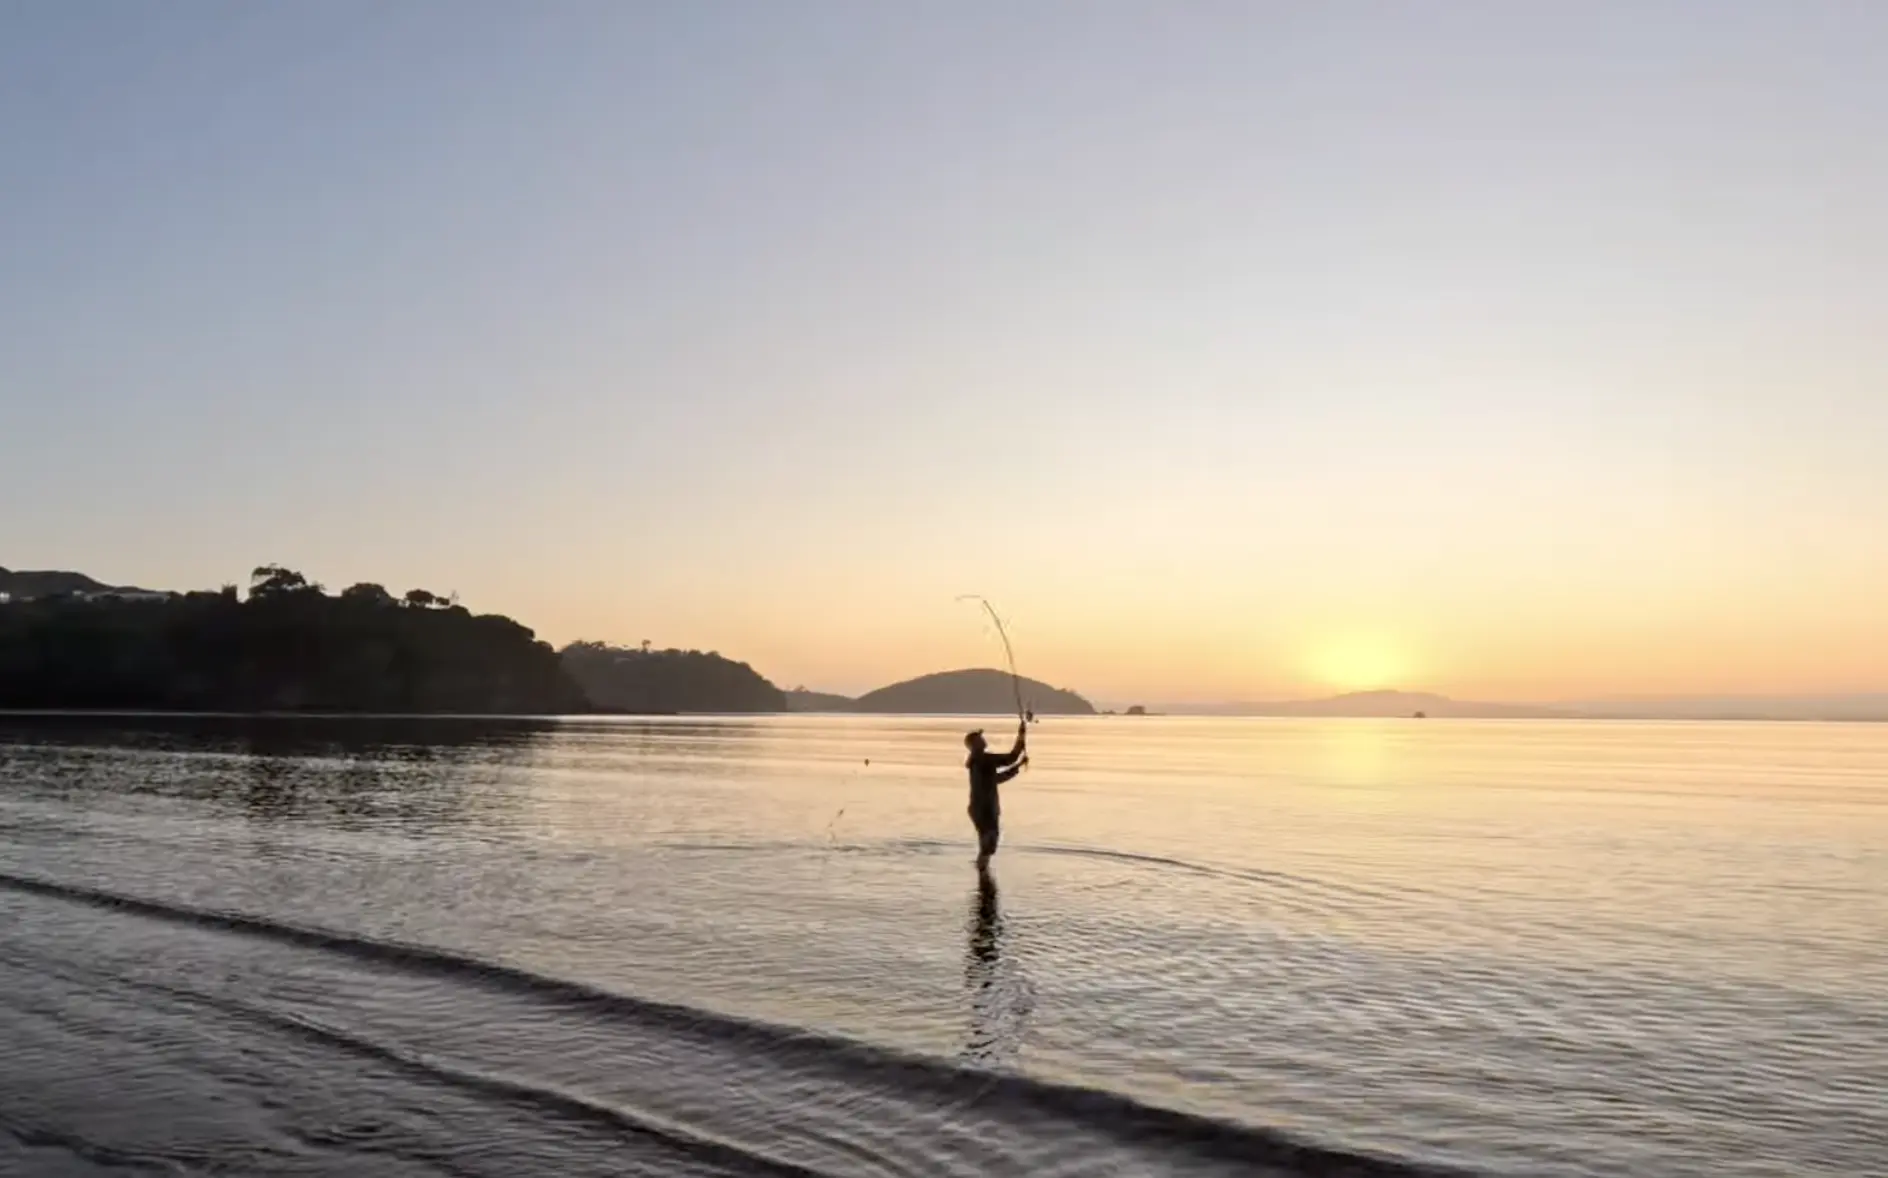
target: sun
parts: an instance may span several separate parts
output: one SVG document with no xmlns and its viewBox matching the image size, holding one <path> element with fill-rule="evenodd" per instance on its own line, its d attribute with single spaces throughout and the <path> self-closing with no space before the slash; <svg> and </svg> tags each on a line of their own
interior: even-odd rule
<svg viewBox="0 0 1888 1178">
<path fill-rule="evenodd" d="M 1407 661 L 1393 643 L 1376 636 L 1351 635 L 1331 640 L 1317 649 L 1309 660 L 1308 670 L 1316 680 L 1336 690 L 1345 692 L 1377 690 L 1395 687 L 1408 669 Z"/>
</svg>

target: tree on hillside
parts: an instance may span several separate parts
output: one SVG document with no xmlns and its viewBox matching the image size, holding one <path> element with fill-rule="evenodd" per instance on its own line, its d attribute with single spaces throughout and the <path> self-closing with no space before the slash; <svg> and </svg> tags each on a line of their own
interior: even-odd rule
<svg viewBox="0 0 1888 1178">
<path fill-rule="evenodd" d="M 363 582 L 351 586 L 342 592 L 341 599 L 375 605 L 391 605 L 396 603 L 394 597 L 380 584 Z"/>
<path fill-rule="evenodd" d="M 262 565 L 252 571 L 249 595 L 253 599 L 267 599 L 307 592 L 319 594 L 323 591 L 319 584 L 311 583 L 300 573 L 280 565 Z"/>
<path fill-rule="evenodd" d="M 362 603 L 392 603 L 395 599 L 380 586 L 364 582 L 333 598 L 297 571 L 273 563 L 256 568 L 247 600 L 238 600 L 233 587 L 154 601 L 65 598 L 12 604 L 0 612 L 0 708 L 134 708 L 138 709 L 556 713 L 587 710 L 586 701 L 551 647 L 514 620 L 496 615 L 474 616 L 462 608 L 363 608 Z"/>
</svg>

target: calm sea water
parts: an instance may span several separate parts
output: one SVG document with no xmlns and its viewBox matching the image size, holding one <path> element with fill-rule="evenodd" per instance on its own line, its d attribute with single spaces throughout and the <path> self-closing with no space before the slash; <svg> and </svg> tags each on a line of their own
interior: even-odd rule
<svg viewBox="0 0 1888 1178">
<path fill-rule="evenodd" d="M 0 1173 L 1045 1175 L 1405 1173 L 1430 1168 L 1527 1175 L 1857 1175 L 1888 1170 L 1888 726 L 1098 719 L 1047 721 L 1032 734 L 1034 765 L 1005 792 L 1005 843 L 988 886 L 974 873 L 957 721 L 845 718 L 583 722 L 0 718 Z"/>
</svg>

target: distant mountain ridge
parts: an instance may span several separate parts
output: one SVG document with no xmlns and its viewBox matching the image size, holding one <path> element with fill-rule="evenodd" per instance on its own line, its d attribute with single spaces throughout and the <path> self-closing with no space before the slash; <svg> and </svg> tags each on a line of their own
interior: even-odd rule
<svg viewBox="0 0 1888 1178">
<path fill-rule="evenodd" d="M 763 713 L 788 711 L 786 695 L 747 664 L 728 659 L 715 652 L 629 649 L 596 642 L 575 642 L 564 648 L 559 656 L 565 670 L 596 706 L 608 710 L 635 713 Z"/>
<path fill-rule="evenodd" d="M 128 592 L 147 592 L 133 587 L 108 585 L 82 573 L 59 570 L 9 570 L 0 566 L 0 593 L 18 600 L 25 600 L 73 594 L 97 593 L 109 591 Z"/>
</svg>

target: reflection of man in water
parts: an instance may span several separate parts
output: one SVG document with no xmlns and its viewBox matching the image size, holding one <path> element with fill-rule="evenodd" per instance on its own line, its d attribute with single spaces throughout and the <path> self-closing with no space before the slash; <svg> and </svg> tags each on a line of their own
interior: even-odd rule
<svg viewBox="0 0 1888 1178">
<path fill-rule="evenodd" d="M 964 739 L 970 754 L 966 762 L 970 784 L 969 814 L 979 836 L 978 868 L 984 869 L 996 851 L 1000 834 L 1000 805 L 998 785 L 1015 777 L 1026 760 L 1026 722 L 1019 722 L 1017 739 L 1012 749 L 1006 754 L 991 753 L 981 730 L 970 732 Z"/>
<path fill-rule="evenodd" d="M 1003 931 L 995 878 L 985 871 L 979 875 L 979 885 L 968 926 L 969 939 L 965 970 L 971 1008 L 972 1026 L 965 1053 L 967 1059 L 979 1064 L 1000 1064 L 1013 1054 L 1018 1033 L 1016 1028 L 1007 1026 L 1003 997 L 998 985 L 998 971 L 1001 965 Z"/>
</svg>

